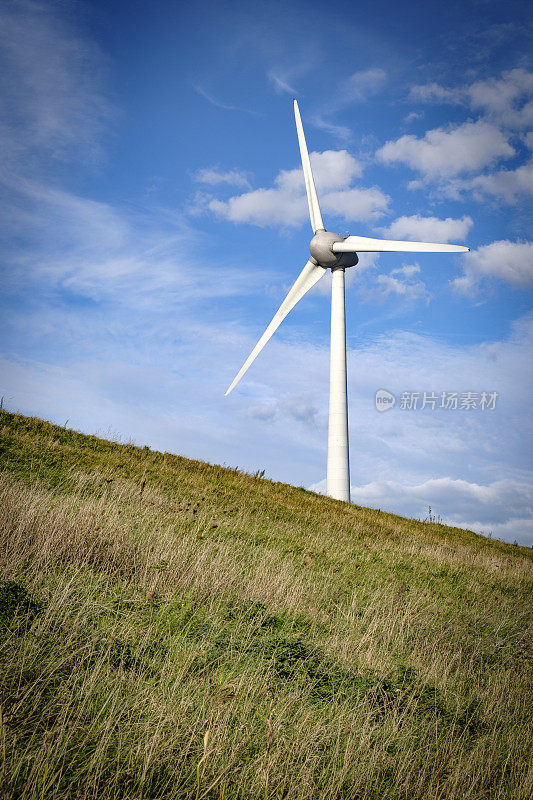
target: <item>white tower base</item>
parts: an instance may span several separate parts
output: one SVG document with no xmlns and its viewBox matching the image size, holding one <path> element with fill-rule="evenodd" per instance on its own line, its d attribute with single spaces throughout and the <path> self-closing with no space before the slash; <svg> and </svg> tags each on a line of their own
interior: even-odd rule
<svg viewBox="0 0 533 800">
<path fill-rule="evenodd" d="M 345 309 L 345 268 L 332 268 L 331 340 L 330 363 L 330 390 L 327 469 L 327 493 L 331 498 L 350 502 L 350 496 L 347 388 L 346 352 Z"/>
</svg>

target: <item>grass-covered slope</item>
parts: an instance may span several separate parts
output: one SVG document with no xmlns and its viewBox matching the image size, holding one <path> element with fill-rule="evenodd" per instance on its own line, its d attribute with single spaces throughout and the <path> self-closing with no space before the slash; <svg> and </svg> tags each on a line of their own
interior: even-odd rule
<svg viewBox="0 0 533 800">
<path fill-rule="evenodd" d="M 129 798 L 351 799 L 530 798 L 533 786 L 528 764 L 530 749 L 530 655 L 527 636 L 531 591 L 531 551 L 440 525 L 423 523 L 334 501 L 303 490 L 202 463 L 87 436 L 35 419 L 0 412 L 0 592 L 1 796 L 5 798 Z"/>
</svg>

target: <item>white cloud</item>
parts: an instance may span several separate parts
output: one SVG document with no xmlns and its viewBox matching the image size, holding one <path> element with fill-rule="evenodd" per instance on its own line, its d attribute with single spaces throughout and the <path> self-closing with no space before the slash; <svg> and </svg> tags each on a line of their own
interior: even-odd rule
<svg viewBox="0 0 533 800">
<path fill-rule="evenodd" d="M 316 127 L 326 131 L 329 134 L 335 137 L 340 141 L 344 143 L 350 141 L 353 136 L 349 127 L 333 122 L 324 118 L 324 116 L 320 114 L 315 114 L 311 119 L 312 124 Z"/>
<path fill-rule="evenodd" d="M 289 83 L 286 75 L 280 75 L 278 71 L 270 70 L 266 75 L 274 87 L 277 93 L 281 94 L 285 93 L 294 98 L 298 94 Z"/>
<path fill-rule="evenodd" d="M 500 79 L 492 78 L 475 82 L 466 88 L 469 104 L 473 110 L 480 110 L 501 120 L 504 125 L 519 128 L 529 125 L 533 122 L 533 104 L 526 99 L 533 97 L 533 73 L 519 68 L 503 73 Z"/>
<path fill-rule="evenodd" d="M 235 223 L 244 223 L 253 224 L 261 227 L 272 226 L 288 227 L 301 225 L 306 217 L 305 197 L 298 195 L 283 194 L 279 189 L 259 189 L 223 201 L 216 199 L 210 199 L 207 204 L 207 208 L 216 215 L 221 218 L 227 219 Z"/>
<path fill-rule="evenodd" d="M 412 264 L 393 269 L 389 274 L 380 274 L 375 277 L 372 282 L 374 291 L 377 296 L 386 299 L 391 295 L 396 295 L 406 301 L 424 300 L 429 303 L 430 296 L 424 283 L 415 277 L 421 272 L 419 264 Z"/>
<path fill-rule="evenodd" d="M 258 420 L 271 422 L 276 418 L 283 417 L 291 419 L 309 426 L 315 426 L 319 412 L 315 405 L 311 394 L 306 393 L 299 395 L 294 395 L 287 399 L 272 399 L 267 403 L 260 405 L 251 407 L 248 411 L 248 416 Z"/>
<path fill-rule="evenodd" d="M 520 196 L 533 195 L 533 158 L 525 164 L 513 170 L 502 170 L 485 175 L 480 175 L 458 186 L 459 190 L 463 188 L 473 190 L 476 195 L 490 195 L 504 199 L 507 203 L 515 203 Z"/>
<path fill-rule="evenodd" d="M 519 288 L 525 288 L 533 286 L 533 242 L 512 242 L 508 240 L 501 240 L 481 247 L 476 250 L 464 254 L 464 276 L 453 281 L 452 286 L 456 291 L 466 294 L 475 293 L 480 283 L 485 279 L 494 278 L 505 281 Z"/>
<path fill-rule="evenodd" d="M 419 171 L 425 180 L 409 182 L 409 189 L 422 189 L 426 180 L 438 180 L 440 190 L 447 197 L 460 201 L 467 191 L 480 203 L 489 195 L 513 204 L 518 198 L 533 193 L 532 162 L 510 169 L 493 170 L 498 160 L 508 158 L 520 152 L 523 144 L 531 150 L 531 135 L 525 132 L 533 123 L 533 73 L 523 69 L 514 69 L 503 73 L 497 78 L 489 78 L 450 88 L 434 82 L 412 87 L 409 96 L 410 101 L 425 103 L 450 103 L 462 106 L 478 117 L 477 121 L 469 120 L 462 125 L 453 128 L 428 131 L 423 139 L 405 136 L 394 142 L 387 142 L 380 152 L 385 163 L 402 162 Z M 462 175 L 476 172 L 481 173 L 468 178 Z"/>
<path fill-rule="evenodd" d="M 432 82 L 422 85 L 418 85 L 411 87 L 409 94 L 409 100 L 414 102 L 429 103 L 453 103 L 460 102 L 461 98 L 461 92 L 456 89 L 450 89 L 434 82 Z"/>
<path fill-rule="evenodd" d="M 478 117 L 477 121 L 470 120 L 458 127 L 427 132 L 425 138 L 404 137 L 394 142 L 388 142 L 380 152 L 386 163 L 400 161 L 421 172 L 425 180 L 431 179 L 440 181 L 439 189 L 447 197 L 458 200 L 468 191 L 479 203 L 489 195 L 511 203 L 532 192 L 532 163 L 522 164 L 514 169 L 478 174 L 470 178 L 460 176 L 465 173 L 482 173 L 486 168 L 493 169 L 498 160 L 510 157 L 520 151 L 522 143 L 531 150 L 531 135 L 525 132 L 533 123 L 533 73 L 519 68 L 502 73 L 499 78 L 489 78 L 450 88 L 434 82 L 412 87 L 409 96 L 410 101 L 426 103 L 449 103 L 462 106 Z M 422 189 L 425 181 L 411 181 L 409 189 Z"/>
<path fill-rule="evenodd" d="M 384 70 L 380 68 L 369 68 L 371 69 L 361 70 L 354 73 L 342 82 L 339 88 L 338 94 L 337 107 L 342 107 L 355 102 L 361 102 L 366 100 L 381 90 L 386 81 L 386 74 Z"/>
<path fill-rule="evenodd" d="M 439 183 L 438 188 L 440 195 L 455 200 L 463 200 L 466 193 L 470 193 L 475 200 L 479 202 L 486 201 L 487 197 L 492 197 L 510 204 L 515 204 L 521 199 L 533 194 L 533 158 L 515 169 L 503 169 L 467 178 L 463 177 L 456 177 Z M 408 183 L 408 189 L 413 190 L 422 189 L 426 186 L 424 180 L 413 180 Z"/>
<path fill-rule="evenodd" d="M 404 121 L 407 125 L 416 120 L 423 118 L 424 115 L 423 112 L 418 112 L 412 111 L 414 112 L 411 112 L 405 116 Z"/>
<path fill-rule="evenodd" d="M 382 234 L 392 239 L 402 240 L 429 241 L 447 243 L 451 241 L 456 242 L 464 242 L 473 223 L 472 217 L 466 216 L 459 219 L 449 217 L 442 219 L 435 217 L 423 217 L 419 215 L 398 217 L 388 227 L 379 229 Z"/>
<path fill-rule="evenodd" d="M 397 140 L 388 142 L 377 151 L 376 155 L 384 164 L 403 163 L 418 171 L 426 178 L 439 178 L 450 177 L 463 173 L 475 172 L 494 163 L 497 159 L 510 157 L 516 153 L 504 134 L 495 126 L 483 121 L 477 121 L 447 128 L 439 128 L 427 131 L 423 138 L 418 138 L 413 135 L 405 135 Z"/>
<path fill-rule="evenodd" d="M 213 167 L 211 168 L 204 168 L 197 170 L 192 177 L 198 182 L 213 185 L 226 184 L 239 187 L 249 187 L 250 185 L 247 175 L 243 172 L 238 170 L 231 170 L 223 171 Z"/>
<path fill-rule="evenodd" d="M 362 175 L 362 165 L 346 149 L 334 151 L 330 150 L 322 152 L 311 152 L 310 158 L 317 191 L 323 193 L 333 190 L 346 188 L 352 183 L 353 179 Z M 281 170 L 274 182 L 284 191 L 296 192 L 301 191 L 304 186 L 303 173 L 301 168 L 289 170 Z"/>
<path fill-rule="evenodd" d="M 348 221 L 367 221 L 379 218 L 388 209 L 389 199 L 378 187 L 362 188 L 351 186 L 353 180 L 361 175 L 362 169 L 361 164 L 345 150 L 335 151 L 330 150 L 320 153 L 311 153 L 310 157 L 322 210 L 326 213 L 341 217 Z M 232 197 L 225 201 L 214 198 L 204 198 L 204 206 L 216 215 L 238 223 L 247 223 L 262 226 L 277 226 L 288 227 L 300 225 L 307 219 L 308 213 L 302 169 L 281 170 L 275 179 L 273 188 L 261 188 Z"/>
<path fill-rule="evenodd" d="M 322 192 L 326 192 L 330 190 L 348 187 L 354 179 L 362 175 L 363 169 L 362 164 L 344 149 L 339 151 L 329 150 L 319 153 L 313 153 L 310 157 L 316 184 L 318 189 Z M 301 174 L 301 169 L 296 170 Z"/>
<path fill-rule="evenodd" d="M 502 73 L 501 78 L 490 78 L 473 82 L 459 87 L 449 88 L 434 82 L 412 87 L 409 94 L 409 99 L 414 102 L 431 103 L 448 103 L 468 106 L 472 111 L 479 112 L 507 128 L 521 129 L 533 123 L 533 104 L 531 100 L 533 93 L 533 73 L 520 68 Z"/>
<path fill-rule="evenodd" d="M 325 194 L 320 201 L 324 212 L 343 218 L 348 222 L 365 222 L 379 219 L 389 208 L 390 198 L 376 187 L 362 189 L 354 188 Z"/>
</svg>

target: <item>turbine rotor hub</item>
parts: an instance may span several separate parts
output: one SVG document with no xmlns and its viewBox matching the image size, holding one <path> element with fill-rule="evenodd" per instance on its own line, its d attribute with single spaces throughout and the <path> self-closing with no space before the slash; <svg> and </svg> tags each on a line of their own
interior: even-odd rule
<svg viewBox="0 0 533 800">
<path fill-rule="evenodd" d="M 346 267 L 355 266 L 358 262 L 358 258 L 356 253 L 334 253 L 331 246 L 335 243 L 344 241 L 344 237 L 324 230 L 318 230 L 310 242 L 310 252 L 313 259 L 321 266 L 325 268 Z"/>
</svg>

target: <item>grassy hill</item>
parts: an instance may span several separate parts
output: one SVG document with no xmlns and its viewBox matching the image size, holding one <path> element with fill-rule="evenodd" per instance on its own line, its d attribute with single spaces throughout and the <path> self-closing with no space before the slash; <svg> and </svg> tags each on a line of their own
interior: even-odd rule
<svg viewBox="0 0 533 800">
<path fill-rule="evenodd" d="M 332 500 L 303 490 L 173 455 L 114 443 L 4 411 L 0 413 L 0 607 L 1 797 L 46 800 L 188 798 L 313 800 L 317 798 L 435 800 L 447 798 L 531 798 L 533 791 L 531 768 L 531 656 L 527 635 L 531 606 L 532 551 L 438 524 L 424 523 Z"/>
</svg>

